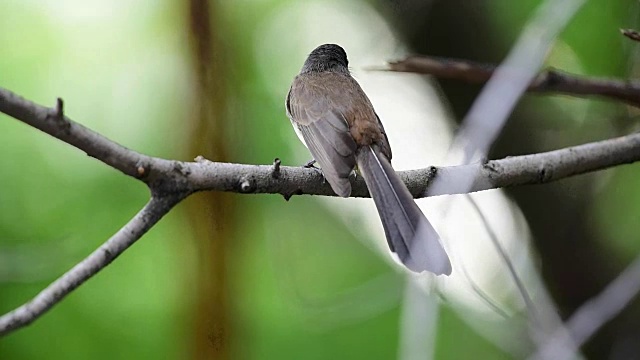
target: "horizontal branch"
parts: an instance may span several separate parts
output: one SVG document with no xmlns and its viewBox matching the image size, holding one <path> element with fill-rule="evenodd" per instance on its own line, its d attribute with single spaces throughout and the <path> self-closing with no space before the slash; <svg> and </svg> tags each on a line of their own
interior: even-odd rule
<svg viewBox="0 0 640 360">
<path fill-rule="evenodd" d="M 640 108 L 640 82 L 614 79 L 579 76 L 553 69 L 547 69 L 538 74 L 529 86 L 528 91 L 535 92 L 550 92 L 576 96 L 597 96 L 627 103 Z M 459 80 L 469 83 L 486 83 L 497 68 L 492 65 L 463 60 L 425 56 L 411 56 L 398 61 L 389 63 L 389 70 L 399 72 L 407 72 L 425 74 L 440 78 Z"/>
<path fill-rule="evenodd" d="M 603 169 L 640 160 L 640 132 L 626 136 L 537 154 L 517 156 L 475 164 L 446 167 L 434 167 L 400 172 L 400 176 L 416 198 L 424 197 L 431 180 L 437 179 L 448 184 L 437 193 L 429 192 L 428 196 L 465 193 L 519 185 L 547 183 L 576 175 Z M 272 175 L 274 166 L 262 165 L 246 165 L 223 163 L 206 162 L 199 166 L 189 162 L 184 164 L 189 173 L 189 181 L 196 190 L 209 190 L 230 191 L 244 193 L 275 193 L 290 196 L 296 194 L 335 196 L 328 184 L 324 183 L 320 172 L 300 167 L 281 167 L 277 178 Z M 352 197 L 369 197 L 368 192 L 362 176 L 352 180 Z M 473 186 L 469 191 L 458 185 L 458 180 L 463 178 L 473 178 Z"/>
<path fill-rule="evenodd" d="M 318 170 L 301 167 L 280 166 L 279 160 L 272 165 L 253 165 L 213 162 L 199 158 L 194 162 L 176 161 L 147 156 L 126 148 L 65 117 L 63 122 L 51 116 L 55 111 L 23 99 L 0 87 L 0 111 L 14 117 L 72 145 L 124 173 L 145 182 L 157 193 L 189 193 L 208 190 L 244 193 L 281 194 L 287 199 L 293 195 L 313 195 L 336 196 Z M 604 169 L 640 160 L 640 133 L 635 133 L 626 136 L 543 153 L 509 157 L 484 163 L 447 167 L 433 167 L 399 172 L 401 177 L 415 197 L 424 197 L 430 181 L 436 177 L 450 185 L 436 193 L 429 193 L 429 196 L 464 193 L 518 185 L 546 183 L 571 176 Z M 352 179 L 352 197 L 369 197 L 367 188 L 362 177 Z M 473 187 L 467 191 L 456 186 L 456 179 L 473 177 Z"/>
</svg>

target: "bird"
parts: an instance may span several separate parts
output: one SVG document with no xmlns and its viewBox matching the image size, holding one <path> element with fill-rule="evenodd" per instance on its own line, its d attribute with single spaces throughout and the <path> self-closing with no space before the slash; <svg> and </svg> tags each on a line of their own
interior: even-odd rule
<svg viewBox="0 0 640 360">
<path fill-rule="evenodd" d="M 356 80 L 350 74 L 346 51 L 338 44 L 323 44 L 314 49 L 307 57 L 298 75 L 294 78 L 285 101 L 286 112 L 299 138 L 308 149 L 334 192 L 341 197 L 349 197 L 351 193 L 350 175 L 356 168 L 363 178 L 376 207 L 383 226 L 389 248 L 406 268 L 417 273 L 430 272 L 436 275 L 450 275 L 452 270 L 450 261 L 437 233 L 415 202 L 408 189 L 391 165 L 392 154 L 386 132 L 371 102 Z"/>
</svg>

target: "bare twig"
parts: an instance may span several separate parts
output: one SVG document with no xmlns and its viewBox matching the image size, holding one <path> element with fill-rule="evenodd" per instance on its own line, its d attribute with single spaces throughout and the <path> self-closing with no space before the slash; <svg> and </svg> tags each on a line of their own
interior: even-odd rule
<svg viewBox="0 0 640 360">
<path fill-rule="evenodd" d="M 496 234 L 490 225 L 487 218 L 471 195 L 465 195 L 480 218 L 498 255 L 503 261 L 507 267 L 510 275 L 512 277 L 517 288 L 522 297 L 528 313 L 530 337 L 540 343 L 544 343 L 544 337 L 550 331 L 562 326 L 562 321 L 549 301 L 545 301 L 545 290 L 541 289 L 542 293 L 538 293 L 538 300 L 534 302 L 529 292 L 518 274 L 514 265 L 506 251 L 500 243 Z M 566 347 L 574 354 L 576 347 Z"/>
<path fill-rule="evenodd" d="M 557 93 L 574 96 L 597 96 L 623 102 L 640 108 L 640 82 L 615 79 L 580 76 L 553 69 L 546 69 L 538 74 L 528 86 L 527 91 L 542 93 L 546 92 Z M 432 75 L 437 78 L 453 79 L 471 83 L 486 83 L 497 68 L 493 65 L 478 63 L 466 60 L 453 59 L 425 56 L 411 56 L 389 64 L 389 70 L 393 71 L 418 73 Z"/>
<path fill-rule="evenodd" d="M 148 204 L 123 227 L 107 241 L 87 257 L 51 284 L 30 301 L 10 312 L 0 317 L 0 337 L 16 329 L 26 326 L 38 318 L 72 291 L 109 264 L 142 236 L 178 203 L 184 197 L 175 195 L 162 198 L 152 197 Z"/>
<path fill-rule="evenodd" d="M 138 178 L 138 167 L 151 163 L 152 158 L 139 154 L 105 138 L 99 134 L 65 117 L 62 108 L 62 100 L 58 99 L 54 109 L 38 105 L 11 92 L 0 88 L 0 112 L 4 113 L 30 125 L 83 151 L 89 155 L 126 174 Z"/>
<path fill-rule="evenodd" d="M 538 317 L 538 311 L 533 301 L 516 270 L 514 265 L 506 251 L 500 243 L 498 237 L 489 223 L 488 220 L 476 202 L 471 195 L 465 195 L 466 198 L 472 206 L 483 224 L 496 251 L 501 259 L 507 267 L 509 273 L 522 297 L 529 314 L 528 314 L 533 320 L 534 325 L 540 326 L 540 321 Z"/>
<path fill-rule="evenodd" d="M 542 64 L 547 53 L 553 44 L 557 35 L 566 25 L 586 0 L 548 0 L 541 3 L 534 16 L 529 20 L 517 41 L 505 59 L 496 70 L 472 105 L 464 119 L 451 148 L 463 150 L 464 157 L 462 163 L 466 164 L 476 159 L 485 158 L 489 149 L 499 134 L 516 104 L 536 75 Z M 433 187 L 439 187 L 440 182 L 436 181 Z"/>
<path fill-rule="evenodd" d="M 534 359 L 560 359 L 569 357 L 572 353 L 571 348 L 578 348 L 588 340 L 594 333 L 626 307 L 637 295 L 640 290 L 640 256 L 628 267 L 597 296 L 588 301 L 577 310 L 565 324 L 566 329 L 571 336 L 563 335 L 559 332 L 550 338 L 549 342 L 540 348 Z"/>
</svg>

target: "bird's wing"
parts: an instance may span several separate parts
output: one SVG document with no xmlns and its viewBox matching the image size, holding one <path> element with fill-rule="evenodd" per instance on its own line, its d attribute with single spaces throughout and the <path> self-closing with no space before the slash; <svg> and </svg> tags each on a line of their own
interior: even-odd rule
<svg viewBox="0 0 640 360">
<path fill-rule="evenodd" d="M 331 96 L 325 93 L 322 87 L 305 85 L 301 84 L 301 79 L 297 78 L 290 89 L 286 102 L 287 112 L 293 124 L 300 132 L 313 157 L 321 167 L 325 177 L 336 194 L 343 197 L 348 197 L 351 192 L 351 186 L 348 179 L 350 174 L 356 163 L 355 154 L 357 146 L 349 131 L 349 126 L 344 115 L 339 111 L 340 107 L 332 103 Z"/>
</svg>

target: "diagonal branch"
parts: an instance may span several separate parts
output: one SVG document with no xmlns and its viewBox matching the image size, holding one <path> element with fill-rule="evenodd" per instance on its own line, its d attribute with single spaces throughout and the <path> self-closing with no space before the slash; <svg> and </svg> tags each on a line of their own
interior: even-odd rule
<svg viewBox="0 0 640 360">
<path fill-rule="evenodd" d="M 640 82 L 614 79 L 580 76 L 553 69 L 546 69 L 537 75 L 528 87 L 528 91 L 543 93 L 547 92 L 564 94 L 574 96 L 597 96 L 623 102 L 640 108 Z M 476 83 L 481 84 L 486 83 L 493 74 L 496 68 L 494 65 L 479 63 L 465 60 L 441 58 L 422 55 L 418 56 L 411 56 L 389 64 L 389 70 L 394 71 L 427 74 L 439 78 L 458 80 L 470 83 Z"/>
<path fill-rule="evenodd" d="M 176 195 L 162 198 L 154 197 L 123 227 L 107 241 L 87 257 L 51 284 L 30 301 L 10 312 L 0 317 L 0 336 L 5 335 L 14 330 L 25 326 L 37 319 L 71 292 L 109 264 L 135 242 L 139 239 L 180 201 L 185 197 Z"/>
<path fill-rule="evenodd" d="M 130 150 L 77 123 L 70 120 L 65 116 L 62 107 L 62 100 L 58 99 L 55 109 L 40 106 L 9 91 L 0 88 L 0 111 L 48 134 L 85 152 L 89 155 L 130 176 L 139 177 L 138 166 L 149 162 L 149 157 Z"/>
<path fill-rule="evenodd" d="M 622 311 L 640 292 L 640 257 L 637 257 L 628 267 L 599 294 L 582 305 L 569 319 L 565 325 L 567 330 L 561 328 L 556 330 L 549 342 L 540 347 L 530 359 L 552 359 L 569 358 L 573 352 L 569 349 L 580 347 L 603 326 Z"/>
</svg>

